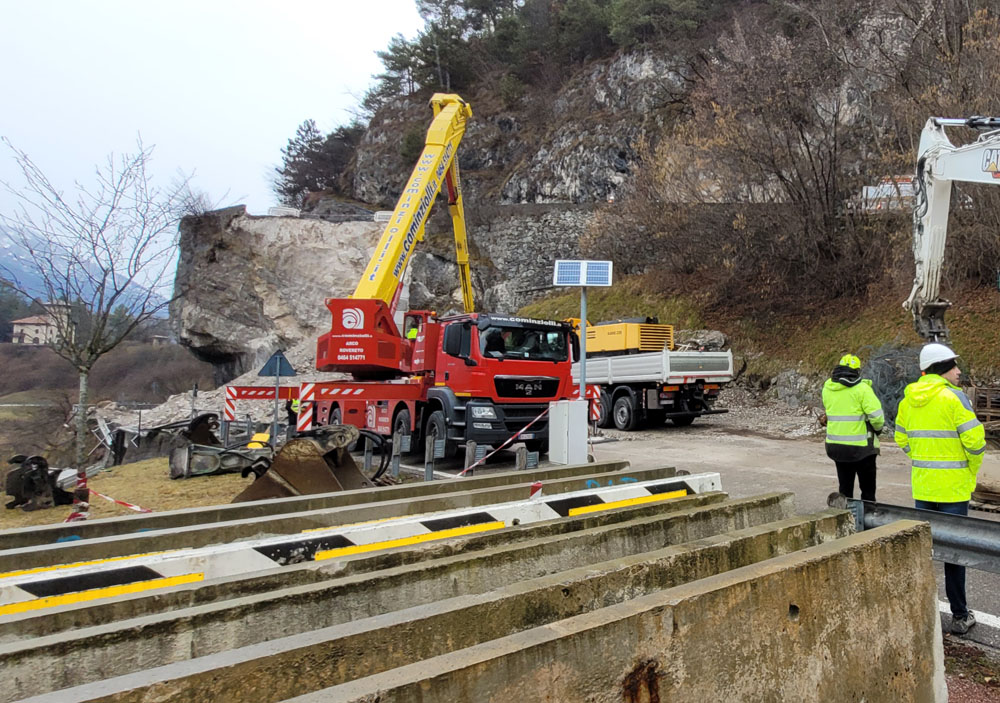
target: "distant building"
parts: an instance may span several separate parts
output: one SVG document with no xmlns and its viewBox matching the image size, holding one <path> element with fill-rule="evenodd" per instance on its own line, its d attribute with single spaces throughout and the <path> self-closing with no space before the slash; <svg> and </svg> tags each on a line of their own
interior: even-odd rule
<svg viewBox="0 0 1000 703">
<path fill-rule="evenodd" d="M 883 177 L 877 186 L 865 186 L 862 192 L 860 206 L 861 211 L 870 214 L 877 214 L 891 212 L 904 212 L 912 209 L 915 195 L 914 177 L 909 175 L 900 175 L 892 177 Z"/>
<path fill-rule="evenodd" d="M 152 346 L 166 346 L 171 344 L 171 338 L 166 335 L 153 335 L 150 339 Z"/>
<path fill-rule="evenodd" d="M 12 343 L 30 345 L 49 345 L 56 344 L 60 338 L 60 321 L 63 329 L 69 329 L 69 315 L 70 309 L 68 305 L 52 303 L 45 306 L 49 312 L 13 321 Z"/>
<path fill-rule="evenodd" d="M 13 327 L 12 344 L 42 345 L 54 343 L 58 338 L 57 328 L 48 316 L 40 315 L 16 320 L 12 322 Z"/>
<path fill-rule="evenodd" d="M 268 208 L 268 216 L 287 217 L 300 217 L 301 211 L 295 208 L 278 206 Z"/>
</svg>

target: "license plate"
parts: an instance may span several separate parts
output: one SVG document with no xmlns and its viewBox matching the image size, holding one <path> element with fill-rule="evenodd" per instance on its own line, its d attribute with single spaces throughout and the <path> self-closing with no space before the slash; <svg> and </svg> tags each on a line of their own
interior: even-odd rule
<svg viewBox="0 0 1000 703">
<path fill-rule="evenodd" d="M 534 439 L 536 434 L 532 433 L 522 433 L 519 437 L 519 439 L 526 440 Z"/>
</svg>

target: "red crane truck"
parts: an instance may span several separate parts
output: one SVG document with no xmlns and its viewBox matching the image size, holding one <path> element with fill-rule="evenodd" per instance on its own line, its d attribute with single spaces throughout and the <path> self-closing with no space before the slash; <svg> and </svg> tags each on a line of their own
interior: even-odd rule
<svg viewBox="0 0 1000 703">
<path fill-rule="evenodd" d="M 571 365 L 579 353 L 576 335 L 567 323 L 474 312 L 464 214 L 456 153 L 472 110 L 458 95 L 435 94 L 430 101 L 434 114 L 424 148 L 356 290 L 350 298 L 325 300 L 332 317 L 331 329 L 317 341 L 316 369 L 350 374 L 354 379 L 301 385 L 299 430 L 309 425 L 348 424 L 390 436 L 397 432 L 411 435 L 411 447 L 417 448 L 423 439 L 446 439 L 446 456 L 468 441 L 496 446 L 516 435 L 533 451 L 547 451 L 548 425 L 545 415 L 549 401 L 574 397 L 578 393 L 572 384 Z M 404 272 L 417 243 L 424 239 L 424 228 L 430 209 L 442 187 L 447 190 L 448 206 L 452 218 L 465 314 L 438 317 L 434 311 L 412 310 L 405 313 L 403 334 L 395 321 Z"/>
</svg>

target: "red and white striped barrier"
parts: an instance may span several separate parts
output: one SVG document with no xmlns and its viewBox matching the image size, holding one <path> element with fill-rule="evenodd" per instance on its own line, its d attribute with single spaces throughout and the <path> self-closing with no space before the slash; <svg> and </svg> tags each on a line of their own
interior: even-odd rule
<svg viewBox="0 0 1000 703">
<path fill-rule="evenodd" d="M 587 385 L 586 390 L 586 397 L 589 401 L 589 414 L 591 421 L 596 422 L 600 419 L 601 407 L 600 387 L 597 385 Z M 572 399 L 579 399 L 579 386 L 575 386 L 572 395 Z"/>
<path fill-rule="evenodd" d="M 227 385 L 224 407 L 224 420 L 231 422 L 235 420 L 236 388 Z"/>
<path fill-rule="evenodd" d="M 300 403 L 296 426 L 297 432 L 304 432 L 308 430 L 312 427 L 313 417 L 313 410 L 315 399 L 316 388 L 314 383 L 305 383 L 300 386 L 299 393 L 299 401 Z"/>
<path fill-rule="evenodd" d="M 455 476 L 459 478 L 469 471 L 482 464 L 489 458 L 517 440 L 519 436 L 523 433 L 549 412 L 549 408 L 547 406 L 541 413 L 493 451 L 464 469 Z"/>
</svg>

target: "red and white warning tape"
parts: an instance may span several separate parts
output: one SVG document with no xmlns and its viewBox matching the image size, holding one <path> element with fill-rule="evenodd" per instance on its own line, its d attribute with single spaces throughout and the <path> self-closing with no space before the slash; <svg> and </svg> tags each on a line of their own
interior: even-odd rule
<svg viewBox="0 0 1000 703">
<path fill-rule="evenodd" d="M 139 513 L 150 513 L 154 511 L 147 509 L 127 502 L 116 499 L 96 491 L 92 489 L 88 489 L 89 493 L 102 498 L 108 501 L 122 506 Z M 70 514 L 63 522 L 73 522 L 86 520 L 89 516 L 89 509 L 85 512 L 81 510 L 77 510 Z"/>
<path fill-rule="evenodd" d="M 108 501 L 122 506 L 134 511 L 141 513 L 149 513 L 154 512 L 150 509 L 148 509 L 123 501 L 122 501 L 100 493 L 90 488 L 90 493 L 98 496 Z"/>
<path fill-rule="evenodd" d="M 462 476 L 467 472 L 486 461 L 487 459 L 503 449 L 510 444 L 517 440 L 518 437 L 528 429 L 536 422 L 549 412 L 547 408 L 535 418 L 513 435 L 506 441 L 493 451 L 456 474 L 456 478 Z"/>
</svg>

